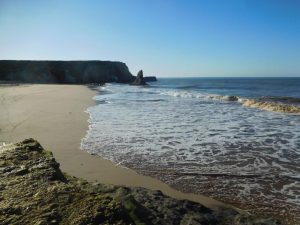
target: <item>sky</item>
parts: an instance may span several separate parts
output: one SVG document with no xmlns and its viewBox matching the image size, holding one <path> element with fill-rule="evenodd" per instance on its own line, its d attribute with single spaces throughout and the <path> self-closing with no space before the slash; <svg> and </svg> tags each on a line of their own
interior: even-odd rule
<svg viewBox="0 0 300 225">
<path fill-rule="evenodd" d="M 126 63 L 134 75 L 142 68 L 145 75 L 166 76 L 264 76 L 300 76 L 300 0 L 294 0 L 0 0 L 0 59 L 45 60 L 102 60 L 121 61 Z"/>
</svg>

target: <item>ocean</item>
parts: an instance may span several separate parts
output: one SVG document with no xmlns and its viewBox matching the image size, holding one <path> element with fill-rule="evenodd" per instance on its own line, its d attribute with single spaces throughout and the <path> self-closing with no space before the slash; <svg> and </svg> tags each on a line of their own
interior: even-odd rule
<svg viewBox="0 0 300 225">
<path fill-rule="evenodd" d="M 139 173 L 155 177 L 182 191 L 207 195 L 233 204 L 242 207 L 252 205 L 249 209 L 270 211 L 272 206 L 277 205 L 277 212 L 283 214 L 300 212 L 300 78 L 159 78 L 157 82 L 151 82 L 149 86 L 142 87 L 119 84 L 108 84 L 98 87 L 99 95 L 94 97 L 97 104 L 87 109 L 90 116 L 88 133 L 81 143 L 82 149 L 110 160 L 122 166 L 130 168 Z"/>
</svg>

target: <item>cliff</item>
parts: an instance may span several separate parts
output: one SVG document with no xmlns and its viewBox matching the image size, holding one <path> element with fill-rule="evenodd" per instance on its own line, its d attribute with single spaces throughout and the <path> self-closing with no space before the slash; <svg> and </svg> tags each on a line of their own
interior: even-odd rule
<svg viewBox="0 0 300 225">
<path fill-rule="evenodd" d="M 23 60 L 19 61 L 15 60 L 0 60 L 0 81 L 14 82 L 33 83 L 79 84 L 113 82 L 128 83 L 134 81 L 134 76 L 130 73 L 128 68 L 125 63 L 108 61 L 27 61 Z"/>
<path fill-rule="evenodd" d="M 0 146 L 0 224 L 6 225 L 23 224 L 37 224 L 41 225 L 52 224 L 156 224 L 164 225 L 171 224 L 183 225 L 188 224 L 198 225 L 202 224 L 221 225 L 279 225 L 280 223 L 270 218 L 266 219 L 260 218 L 246 214 L 241 214 L 231 209 L 221 209 L 213 211 L 197 203 L 185 200 L 177 200 L 166 196 L 159 191 L 152 191 L 141 188 L 130 188 L 107 185 L 96 183 L 89 183 L 81 179 L 69 176 L 61 171 L 51 152 L 45 151 L 39 143 L 31 138 L 19 143 Z"/>
</svg>

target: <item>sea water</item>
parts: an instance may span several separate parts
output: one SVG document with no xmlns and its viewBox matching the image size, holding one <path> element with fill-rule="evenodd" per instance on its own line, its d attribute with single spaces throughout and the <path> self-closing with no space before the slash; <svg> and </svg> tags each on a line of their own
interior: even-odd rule
<svg viewBox="0 0 300 225">
<path fill-rule="evenodd" d="M 266 107 L 247 107 L 244 102 L 250 100 L 282 105 L 299 107 L 300 99 L 300 78 L 159 78 L 158 81 L 144 87 L 121 84 L 108 84 L 99 87 L 99 95 L 94 97 L 97 104 L 87 110 L 90 115 L 90 125 L 88 133 L 82 141 L 82 149 L 110 160 L 120 165 L 134 169 L 138 172 L 156 177 L 181 190 L 186 191 L 211 195 L 215 197 L 227 196 L 227 200 L 233 198 L 237 201 L 247 201 L 251 198 L 267 201 L 281 201 L 277 204 L 290 204 L 300 207 L 300 114 L 270 110 Z"/>
</svg>

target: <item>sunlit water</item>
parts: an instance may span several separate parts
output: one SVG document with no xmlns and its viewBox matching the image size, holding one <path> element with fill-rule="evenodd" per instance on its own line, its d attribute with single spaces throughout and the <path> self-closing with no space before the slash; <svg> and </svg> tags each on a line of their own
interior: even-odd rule
<svg viewBox="0 0 300 225">
<path fill-rule="evenodd" d="M 142 173 L 157 177 L 174 186 L 186 191 L 209 194 L 208 190 L 201 190 L 201 186 L 209 189 L 210 185 L 202 185 L 206 182 L 213 183 L 216 188 L 229 198 L 231 194 L 228 190 L 233 186 L 235 191 L 232 195 L 249 200 L 249 196 L 263 198 L 269 201 L 278 200 L 300 206 L 300 115 L 295 114 L 272 112 L 243 106 L 242 101 L 228 101 L 226 96 L 235 95 L 242 99 L 248 98 L 255 99 L 267 96 L 277 97 L 284 96 L 294 97 L 295 105 L 300 95 L 300 79 L 295 78 L 285 79 L 245 79 L 236 78 L 224 79 L 186 78 L 188 79 L 161 79 L 147 87 L 141 87 L 117 84 L 108 84 L 99 88 L 100 93 L 94 98 L 98 104 L 88 109 L 90 116 L 90 127 L 87 135 L 82 142 L 82 149 L 111 160 L 119 164 L 136 170 Z M 218 196 L 218 191 L 214 190 L 213 196 Z"/>
</svg>

